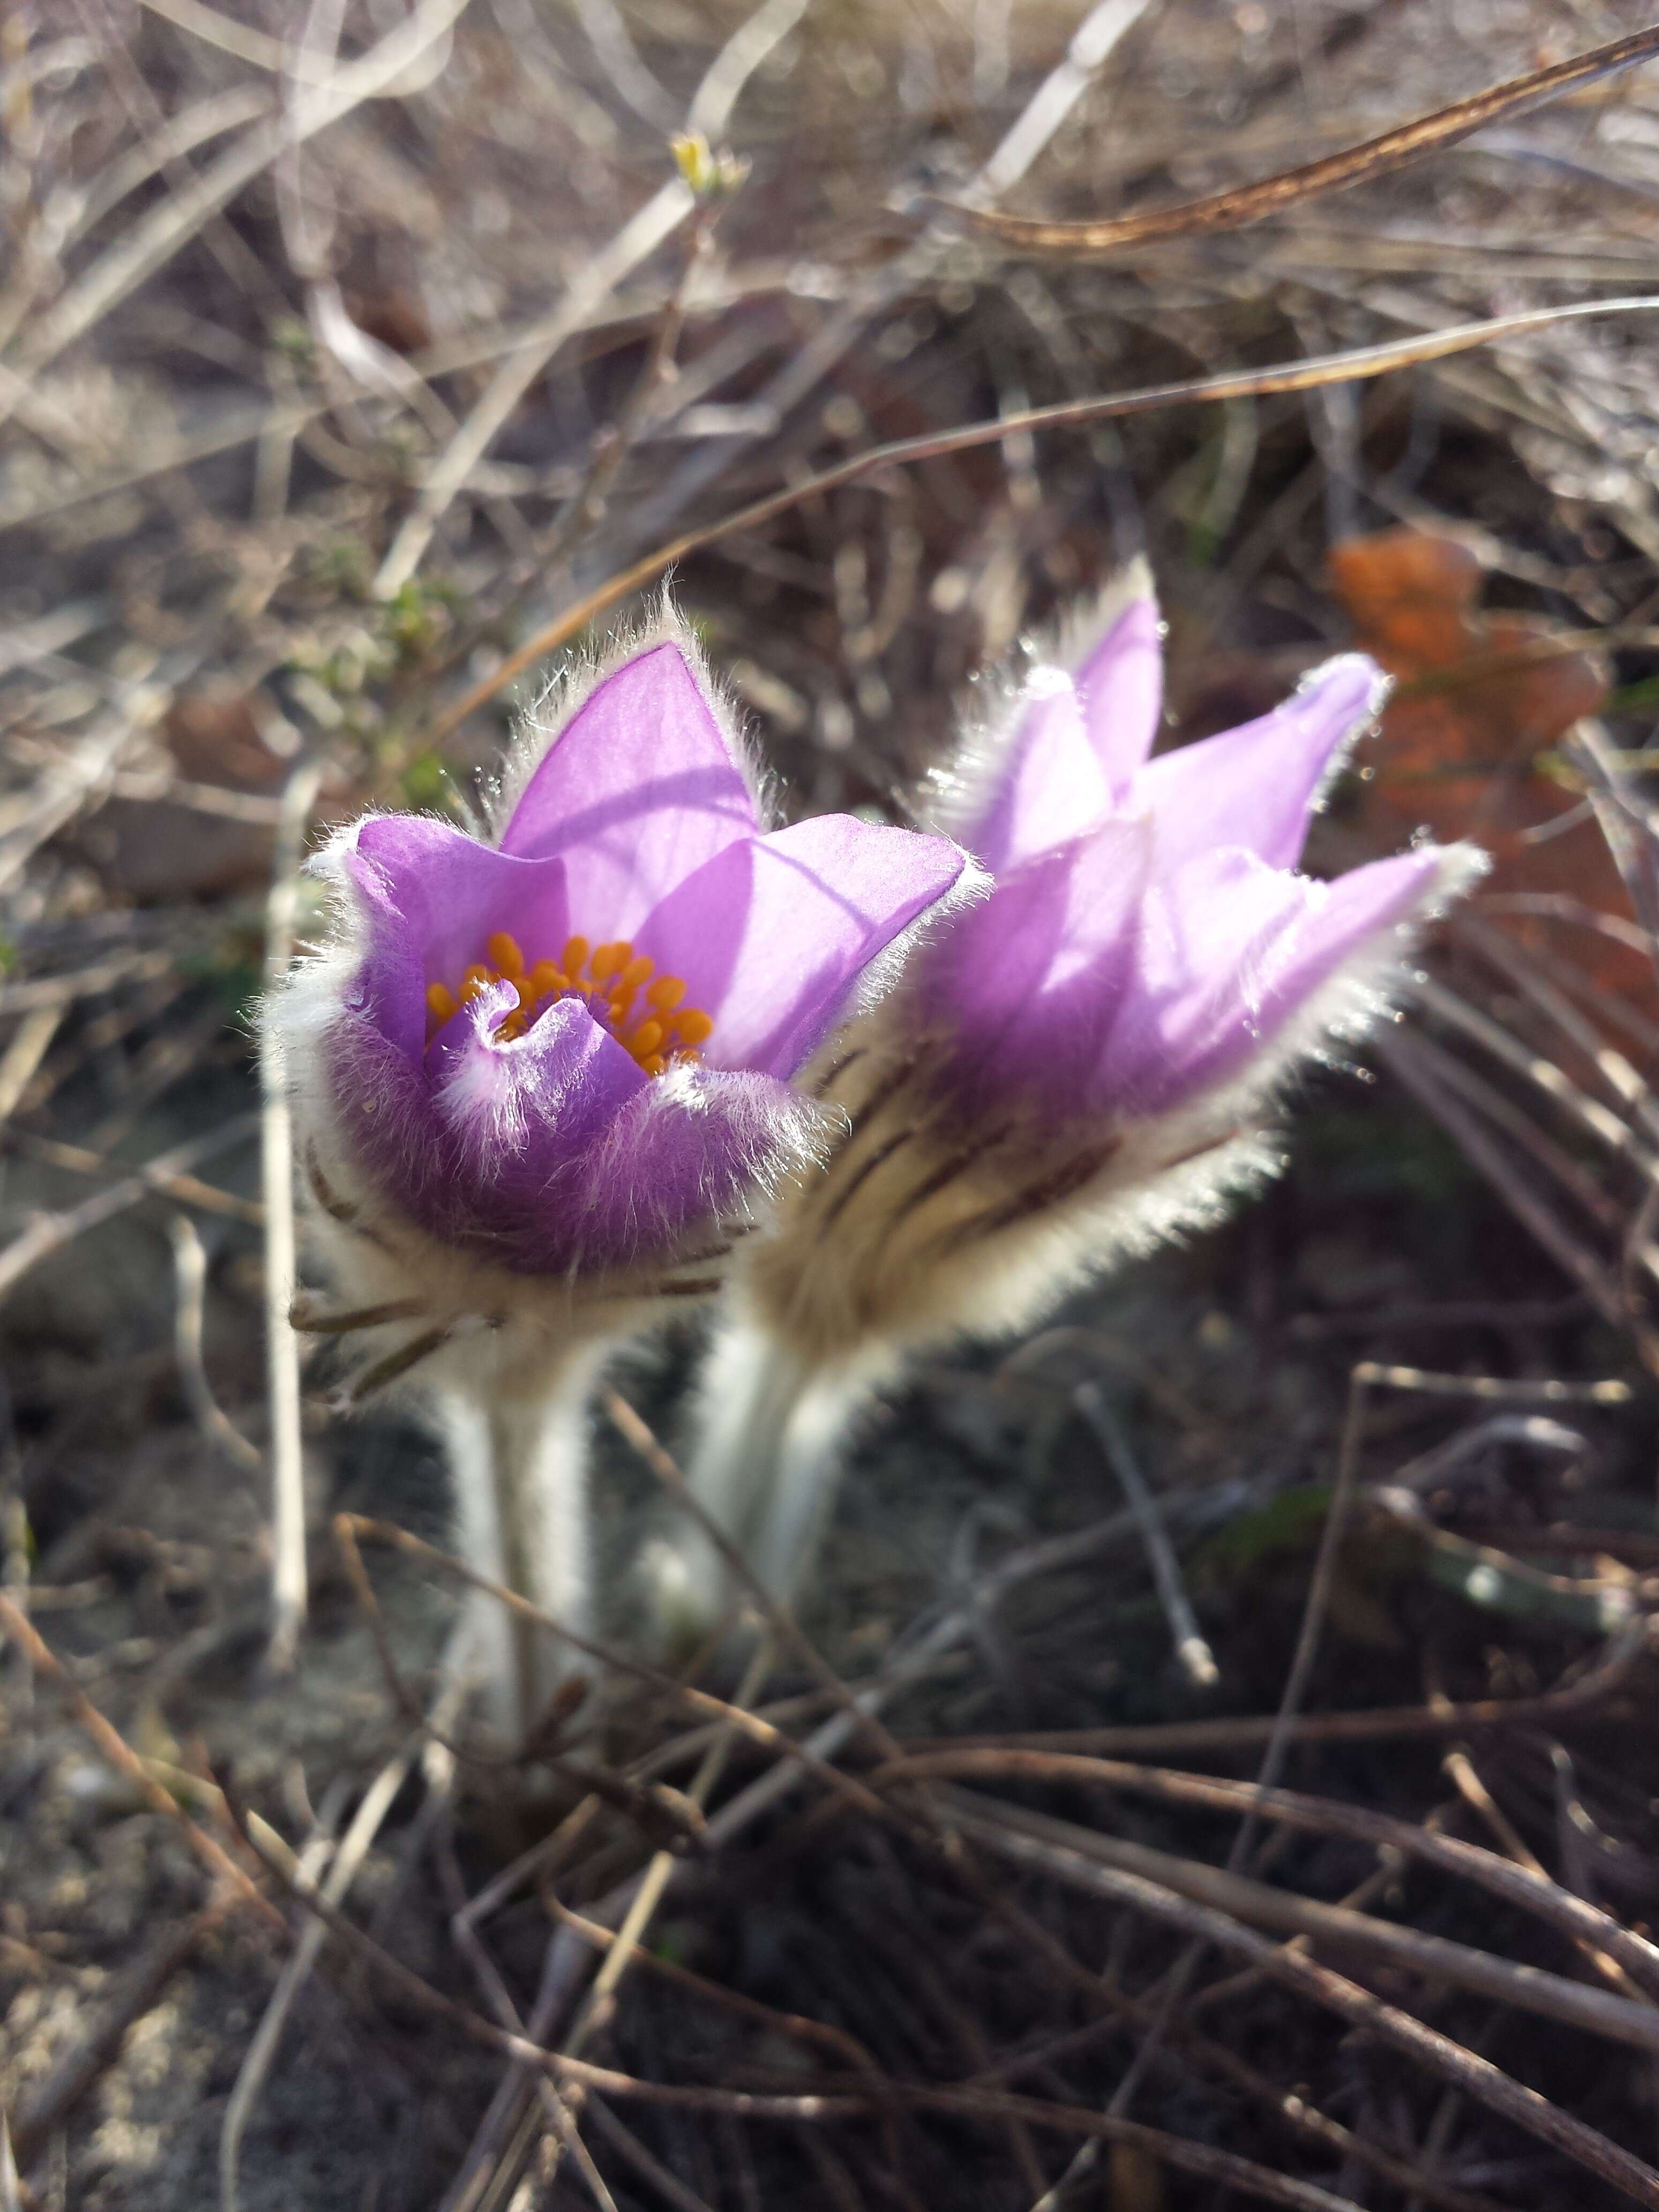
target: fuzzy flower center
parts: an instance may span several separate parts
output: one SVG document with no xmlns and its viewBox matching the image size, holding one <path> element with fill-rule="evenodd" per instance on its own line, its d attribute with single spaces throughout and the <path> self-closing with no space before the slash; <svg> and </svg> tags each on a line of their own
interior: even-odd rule
<svg viewBox="0 0 1659 2212">
<path fill-rule="evenodd" d="M 675 1061 L 696 1061 L 714 1024 L 706 1012 L 683 1006 L 687 986 L 680 978 L 654 975 L 654 963 L 621 939 L 591 947 L 586 937 L 571 936 L 557 961 L 544 957 L 529 965 L 518 941 L 506 932 L 496 932 L 486 941 L 487 961 L 467 966 L 456 989 L 436 981 L 427 988 L 428 1042 L 463 1006 L 490 986 L 504 981 L 514 987 L 519 1003 L 496 1032 L 502 1040 L 520 1036 L 550 1004 L 562 998 L 579 997 L 592 1017 L 628 1051 L 647 1077 L 659 1076 Z"/>
</svg>

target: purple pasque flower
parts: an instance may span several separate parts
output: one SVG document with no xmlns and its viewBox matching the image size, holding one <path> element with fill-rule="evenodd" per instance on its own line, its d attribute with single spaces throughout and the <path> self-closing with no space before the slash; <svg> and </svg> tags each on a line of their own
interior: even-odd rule
<svg viewBox="0 0 1659 2212">
<path fill-rule="evenodd" d="M 767 830 L 740 745 L 685 632 L 666 620 L 655 635 L 573 686 L 513 766 L 491 840 L 418 815 L 372 815 L 340 836 L 319 862 L 337 892 L 334 944 L 296 981 L 283 1019 L 292 1065 L 332 1183 L 343 1173 L 450 1252 L 521 1277 L 602 1277 L 673 1256 L 812 1149 L 816 1113 L 788 1085 L 882 954 L 959 881 L 968 862 L 950 841 L 834 816 Z"/>
<path fill-rule="evenodd" d="M 1004 741 L 969 760 L 953 806 L 959 836 L 996 878 L 994 891 L 924 956 L 916 981 L 927 1021 L 948 1037 L 949 1083 L 963 1098 L 1029 1105 L 1050 1121 L 1165 1116 L 1202 1095 L 1265 1091 L 1290 1061 L 1376 1011 L 1375 982 L 1399 955 L 1401 930 L 1462 889 L 1486 864 L 1474 848 L 1421 846 L 1320 883 L 1296 872 L 1313 812 L 1352 744 L 1375 720 L 1388 680 L 1365 656 L 1345 654 L 1315 670 L 1285 702 L 1254 722 L 1151 759 L 1161 707 L 1160 624 L 1149 578 L 1138 564 L 1111 596 L 1072 665 L 1039 665 L 1016 698 Z"/>
<path fill-rule="evenodd" d="M 1295 872 L 1314 808 L 1348 744 L 1372 719 L 1384 689 L 1378 670 L 1358 655 L 1334 659 L 1261 720 L 1152 760 L 1161 704 L 1160 625 L 1148 578 L 1137 568 L 1018 690 L 957 763 L 946 802 L 951 827 L 995 879 L 989 896 L 951 920 L 916 957 L 901 988 L 838 1038 L 816 1082 L 843 1116 L 820 1171 L 798 1180 L 741 1255 L 690 1471 L 693 1492 L 775 1593 L 796 1588 L 826 1514 L 849 1425 L 914 1352 L 1028 1327 L 1116 1261 L 1220 1219 L 1230 1200 L 1285 1164 L 1259 1119 L 1289 1068 L 1384 1008 L 1407 927 L 1480 872 L 1484 858 L 1468 848 L 1422 848 L 1317 884 Z M 673 1628 L 716 1620 L 729 1595 L 714 1551 L 688 1538 L 652 1559 L 659 1617 Z"/>
</svg>

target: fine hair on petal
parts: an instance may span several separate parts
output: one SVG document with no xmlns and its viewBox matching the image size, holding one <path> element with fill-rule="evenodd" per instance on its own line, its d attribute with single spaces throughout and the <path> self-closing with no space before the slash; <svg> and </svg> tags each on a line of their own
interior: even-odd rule
<svg viewBox="0 0 1659 2212">
<path fill-rule="evenodd" d="M 957 740 L 950 757 L 929 770 L 924 781 L 918 811 L 925 827 L 959 840 L 970 836 L 1006 764 L 1031 702 L 1030 681 L 1039 668 L 1071 671 L 1138 599 L 1157 600 L 1150 565 L 1138 554 L 1114 571 L 1096 593 L 1078 596 L 1048 624 L 1021 636 L 1012 651 L 996 665 L 975 673 L 957 708 Z"/>
<path fill-rule="evenodd" d="M 670 586 L 665 582 L 650 613 L 615 630 L 601 645 L 574 649 L 548 679 L 539 695 L 519 714 L 501 770 L 484 793 L 483 809 L 491 837 L 499 840 L 535 773 L 580 711 L 600 687 L 640 656 L 662 645 L 673 645 L 683 656 L 732 758 L 749 789 L 760 831 L 768 830 L 780 817 L 772 777 L 757 754 L 740 710 L 713 672 L 694 629 L 672 601 Z"/>
<path fill-rule="evenodd" d="M 1432 888 L 1408 917 L 1379 931 L 1316 990 L 1236 1073 L 1167 1110 L 1056 1127 L 1034 1105 L 1000 1120 L 983 1108 L 967 1121 L 955 1110 L 938 1052 L 907 1030 L 904 994 L 847 1035 L 823 1082 L 847 1121 L 826 1174 L 794 1185 L 781 1200 L 778 1234 L 745 1256 L 744 1295 L 757 1321 L 808 1361 L 842 1363 L 867 1346 L 897 1354 L 963 1336 L 1000 1336 L 1034 1323 L 1061 1297 L 1120 1261 L 1218 1224 L 1237 1197 L 1282 1170 L 1287 1155 L 1264 1125 L 1302 1069 L 1329 1060 L 1332 1040 L 1352 1043 L 1389 1013 L 1408 977 L 1401 963 L 1428 919 L 1477 879 L 1487 863 L 1478 849 L 1458 846 L 1443 854 Z"/>
</svg>

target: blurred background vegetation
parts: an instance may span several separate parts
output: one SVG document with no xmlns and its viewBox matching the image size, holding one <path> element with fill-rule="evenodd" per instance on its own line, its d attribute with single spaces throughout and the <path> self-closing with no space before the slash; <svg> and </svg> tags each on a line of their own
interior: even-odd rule
<svg viewBox="0 0 1659 2212">
<path fill-rule="evenodd" d="M 1658 851 L 1643 779 L 1659 697 L 1659 405 L 1652 318 L 1563 322 L 1373 379 L 1006 434 L 837 487 L 712 537 L 733 514 L 886 443 L 1033 409 L 1424 337 L 1459 323 L 1652 290 L 1659 273 L 1659 77 L 1650 68 L 1587 82 L 1342 192 L 1144 246 L 1033 254 L 962 211 L 1083 221 L 1168 209 L 1334 152 L 1498 82 L 1645 28 L 1624 0 L 4 0 L 0 5 L 0 1490 L 9 1601 L 110 1720 L 125 1755 L 14 1632 L 0 1660 L 0 2206 L 404 2208 L 1659 2204 L 1653 2054 L 1659 2035 L 1574 2012 L 1572 1990 L 1653 2012 L 1607 1944 L 1459 1884 L 1375 1826 L 1386 1815 L 1546 1870 L 1559 1890 L 1644 1929 L 1659 1905 L 1652 1320 L 1659 1128 Z M 376 1619 L 353 1590 L 327 1520 L 342 1506 L 442 1540 L 442 1475 L 410 1420 L 333 1421 L 308 1387 L 304 1437 L 312 1615 L 291 1674 L 264 1667 L 270 1609 L 270 1452 L 258 1075 L 248 1013 L 287 928 L 307 927 L 292 862 L 365 805 L 465 817 L 535 668 L 508 659 L 542 635 L 604 635 L 605 585 L 684 533 L 678 592 L 775 769 L 780 805 L 904 818 L 977 672 L 1138 551 L 1164 596 L 1171 683 L 1166 744 L 1258 713 L 1330 650 L 1358 642 L 1401 679 L 1378 741 L 1322 823 L 1316 866 L 1397 847 L 1420 825 L 1498 855 L 1490 886 L 1428 961 L 1409 1024 L 1321 1079 L 1266 1204 L 1200 1247 L 1129 1270 L 1025 1346 L 924 1372 L 861 1449 L 806 1624 L 843 1679 L 878 1686 L 897 1739 L 1092 1732 L 1095 1748 L 1221 1777 L 1255 1772 L 1303 1634 L 1284 1779 L 1374 1827 L 1245 1836 L 1237 1808 L 1006 1777 L 987 1784 L 1012 1832 L 1125 1838 L 1176 1863 L 1231 1857 L 1278 1939 L 1304 1904 L 1553 1976 L 1553 2009 L 1350 1929 L 1317 1957 L 1353 1984 L 1539 2093 L 1571 2124 L 1543 2142 L 1466 2071 L 1060 1875 L 885 1824 L 821 1790 L 691 1849 L 562 2119 L 439 2001 L 532 2022 L 550 1936 L 570 1909 L 612 1921 L 653 1842 L 694 1834 L 695 1738 L 669 1697 L 596 1697 L 525 1806 L 526 1784 L 410 1730 L 453 1594 L 410 1559 L 375 1553 Z M 417 1981 L 391 1979 L 317 1924 L 268 1872 L 257 1837 L 333 1866 L 344 1910 Z M 616 1638 L 648 1474 L 613 1425 L 601 1434 Z M 1149 1513 L 1184 1580 L 1217 1671 L 1182 1672 L 1145 1548 Z M 670 1444 L 695 1337 L 641 1352 L 620 1378 Z M 232 1910 L 144 1780 L 217 1839 L 270 1899 Z M 764 1692 L 776 1725 L 800 1735 L 828 1693 L 784 1653 Z M 1091 1389 L 1154 1503 L 1127 1517 Z M 732 160 L 700 200 L 672 142 L 688 132 Z M 771 1766 L 751 1742 L 732 1747 L 714 1816 Z M 846 2096 L 848 2110 L 754 2118 L 746 2095 Z M 1347 1504 L 1313 1581 L 1348 1411 Z M 1116 2136 L 1049 2194 L 1120 2091 Z M 511 1896 L 486 1890 L 520 1849 L 541 1854 Z"/>
</svg>

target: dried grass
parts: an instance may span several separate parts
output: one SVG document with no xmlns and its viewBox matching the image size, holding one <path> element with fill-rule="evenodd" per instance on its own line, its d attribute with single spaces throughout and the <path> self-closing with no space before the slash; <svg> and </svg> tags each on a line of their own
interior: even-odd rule
<svg viewBox="0 0 1659 2212">
<path fill-rule="evenodd" d="M 0 1133 L 9 1182 L 0 1717 L 0 2203 L 404 2208 L 1188 2205 L 1504 2207 L 1659 2202 L 1652 2128 L 1659 1782 L 1649 1723 L 1659 1554 L 1650 1487 L 1659 1197 L 1653 958 L 1659 855 L 1643 792 L 1659 525 L 1650 319 L 1596 309 L 1651 287 L 1659 116 L 1651 72 L 1582 78 L 1409 167 L 1325 171 L 1346 192 L 1241 188 L 1639 27 L 1611 3 L 1553 16 L 1522 0 L 1393 10 L 1114 0 L 1097 6 L 638 0 L 78 0 L 0 21 Z M 757 1604 L 744 1679 L 714 1650 L 676 1681 L 610 1639 L 589 1647 L 595 1686 L 515 1768 L 476 1756 L 434 1677 L 451 1584 L 411 1439 L 362 1428 L 334 1437 L 342 1559 L 319 1529 L 321 1415 L 293 1416 L 281 1223 L 253 1190 L 258 1086 L 241 1022 L 292 894 L 295 840 L 365 804 L 458 806 L 495 757 L 514 678 L 665 568 L 757 720 L 790 805 L 902 812 L 971 675 L 1130 552 L 1149 550 L 1164 585 L 1182 727 L 1236 720 L 1341 635 L 1322 570 L 1332 538 L 1395 520 L 1449 530 L 1479 551 L 1500 598 L 1600 641 L 1616 688 L 1565 763 L 1626 875 L 1628 914 L 1534 900 L 1522 952 L 1498 894 L 1449 933 L 1370 1101 L 1316 1100 L 1304 1176 L 1230 1240 L 1113 1287 L 1026 1348 L 931 1376 L 866 1451 L 808 1621 Z M 612 1398 L 611 1483 L 678 1480 L 653 1428 L 683 1345 Z M 298 1635 L 308 1486 L 313 1618 L 286 1688 L 255 1671 L 271 1624 L 266 1479 L 246 1488 L 250 1437 L 280 1462 L 280 1641 Z M 697 206 L 666 151 L 684 126 L 752 163 L 731 204 Z M 1611 994 L 1579 957 L 1588 934 L 1640 957 Z M 279 1352 L 264 1384 L 261 1224 Z M 995 214 L 1114 228 L 1032 240 Z M 388 1506 L 416 1532 L 357 1555 Z M 176 1278 L 157 1224 L 185 1207 Z"/>
</svg>

